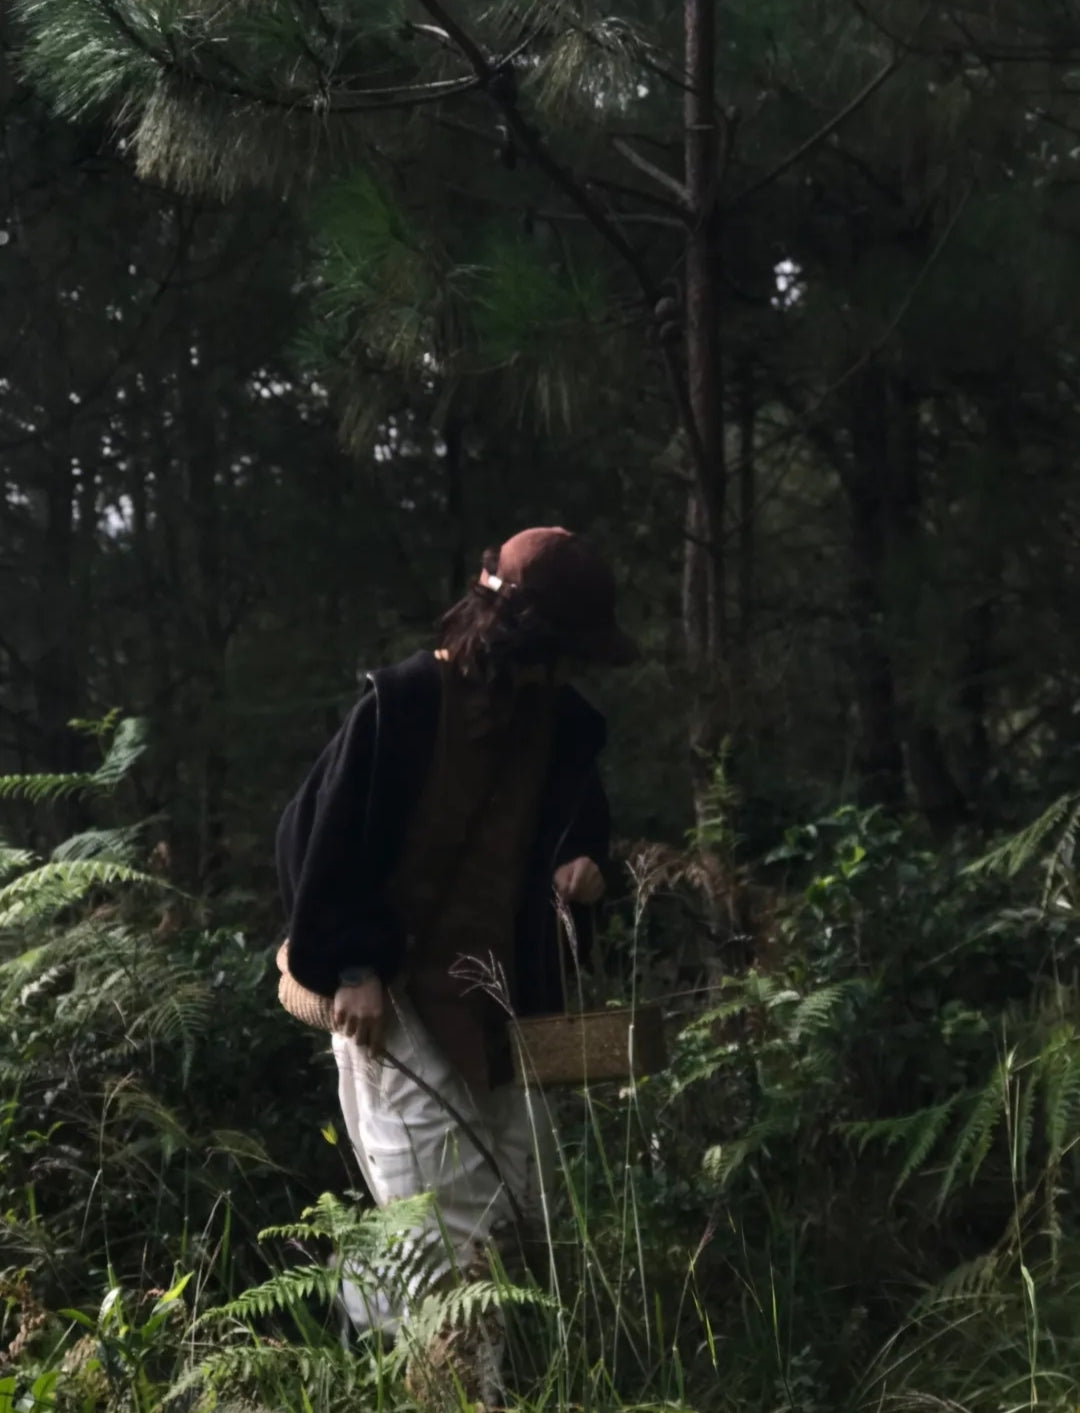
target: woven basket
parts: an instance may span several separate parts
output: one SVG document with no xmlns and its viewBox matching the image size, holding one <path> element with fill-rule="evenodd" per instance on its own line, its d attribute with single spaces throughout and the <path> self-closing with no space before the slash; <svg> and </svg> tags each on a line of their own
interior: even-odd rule
<svg viewBox="0 0 1080 1413">
<path fill-rule="evenodd" d="M 622 1008 L 583 1013 L 570 1013 L 520 1019 L 513 1026 L 515 1076 L 519 1085 L 555 1086 L 644 1077 L 663 1068 L 667 1057 L 661 1010 L 654 1004 L 631 1009 Z M 280 946 L 276 958 L 279 973 L 278 998 L 283 1007 L 297 1019 L 311 1027 L 333 1032 L 333 1001 L 302 986 L 288 970 L 288 941 Z"/>
<path fill-rule="evenodd" d="M 569 1013 L 519 1019 L 514 1026 L 514 1064 L 517 1083 L 543 1086 L 576 1085 L 604 1080 L 641 1078 L 664 1068 L 667 1056 L 661 1009 L 654 1005 L 580 1013 Z"/>
<path fill-rule="evenodd" d="M 302 986 L 288 970 L 288 940 L 278 950 L 276 960 L 280 975 L 278 990 L 279 1003 L 292 1015 L 307 1025 L 333 1032 L 333 1004 L 331 999 L 313 992 Z"/>
</svg>

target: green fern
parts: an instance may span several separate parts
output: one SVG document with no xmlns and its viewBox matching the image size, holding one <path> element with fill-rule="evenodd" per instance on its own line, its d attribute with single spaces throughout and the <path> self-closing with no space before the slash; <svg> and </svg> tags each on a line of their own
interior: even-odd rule
<svg viewBox="0 0 1080 1413">
<path fill-rule="evenodd" d="M 92 859 L 106 859 L 110 861 L 134 865 L 147 826 L 150 821 L 143 821 L 138 824 L 108 829 L 91 829 L 70 837 L 55 848 L 51 857 L 54 862 L 74 862 Z M 27 867 L 32 861 L 31 857 L 27 856 Z"/>
<path fill-rule="evenodd" d="M 1049 1148 L 1049 1162 L 1056 1167 L 1067 1149 L 1073 1145 L 1080 1130 L 1080 1036 L 1073 1025 L 1063 1024 L 1054 1028 L 1039 1059 L 1039 1076 L 1042 1082 L 1044 1124 Z"/>
<path fill-rule="evenodd" d="M 900 1171 L 893 1187 L 894 1198 L 913 1176 L 920 1170 L 946 1130 L 956 1109 L 966 1095 L 959 1091 L 939 1104 L 927 1107 L 904 1116 L 837 1125 L 836 1131 L 857 1141 L 860 1156 L 871 1143 L 882 1143 L 887 1151 L 900 1146 L 904 1155 Z"/>
<path fill-rule="evenodd" d="M 973 1182 L 991 1148 L 996 1131 L 1002 1122 L 1009 1105 L 1014 1054 L 1010 1053 L 999 1062 L 988 1082 L 972 1103 L 969 1114 L 953 1146 L 936 1199 L 936 1208 L 940 1213 L 961 1176 L 965 1176 L 969 1184 Z"/>
<path fill-rule="evenodd" d="M 702 1162 L 703 1173 L 723 1190 L 745 1163 L 761 1152 L 767 1150 L 770 1141 L 789 1135 L 797 1124 L 797 1114 L 786 1109 L 773 1112 L 755 1124 L 742 1137 L 726 1143 L 714 1145 L 705 1152 Z"/>
<path fill-rule="evenodd" d="M 818 1035 L 836 1026 L 850 1003 L 865 999 L 869 992 L 869 985 L 861 977 L 827 985 L 802 997 L 797 1003 L 788 1030 L 788 1035 L 792 1043 Z"/>
<path fill-rule="evenodd" d="M 165 881 L 125 864 L 106 859 L 92 858 L 50 862 L 31 869 L 0 889 L 0 931 L 44 920 L 81 901 L 94 890 L 137 887 L 158 890 L 170 888 Z"/>
<path fill-rule="evenodd" d="M 299 1384 L 307 1396 L 300 1407 L 325 1407 L 331 1393 L 339 1397 L 350 1394 L 361 1382 L 362 1364 L 336 1341 L 323 1344 L 270 1343 L 254 1338 L 247 1342 L 220 1347 L 206 1356 L 201 1363 L 169 1390 L 169 1405 L 184 1407 L 183 1400 L 201 1387 L 233 1389 L 267 1390 L 271 1397 L 283 1387 L 294 1388 Z"/>
<path fill-rule="evenodd" d="M 444 1330 L 469 1326 L 491 1311 L 518 1308 L 559 1310 L 558 1301 L 535 1286 L 526 1287 L 515 1285 L 507 1281 L 476 1280 L 458 1283 L 448 1289 L 431 1292 L 409 1313 L 406 1345 L 423 1347 Z"/>
<path fill-rule="evenodd" d="M 291 1313 L 299 1306 L 315 1298 L 327 1306 L 336 1298 L 341 1282 L 341 1271 L 326 1265 L 306 1265 L 283 1270 L 262 1284 L 249 1289 L 229 1303 L 206 1312 L 200 1319 L 201 1324 L 234 1321 L 245 1323 L 280 1313 Z"/>
<path fill-rule="evenodd" d="M 967 867 L 967 874 L 1001 875 L 1010 880 L 1036 863 L 1042 867 L 1045 877 L 1042 899 L 1042 906 L 1048 906 L 1057 884 L 1072 885 L 1072 860 L 1080 827 L 1080 794 L 1072 793 L 1059 798 L 1034 822 Z M 1045 847 L 1052 840 L 1049 850 Z"/>
<path fill-rule="evenodd" d="M 91 772 L 58 774 L 38 773 L 0 776 L 0 799 L 21 799 L 34 803 L 55 803 L 79 794 L 109 792 L 125 779 L 136 762 L 146 751 L 148 743 L 148 725 L 142 718 L 127 718 L 119 722 L 105 758 L 97 770 Z"/>
<path fill-rule="evenodd" d="M 355 1206 L 332 1193 L 324 1192 L 314 1205 L 304 1210 L 300 1221 L 269 1227 L 259 1233 L 260 1241 L 271 1239 L 293 1241 L 326 1239 L 337 1245 L 352 1241 L 375 1248 L 423 1223 L 430 1215 L 432 1197 L 425 1194 L 399 1200 L 381 1209 L 371 1209 L 359 1215 Z"/>
<path fill-rule="evenodd" d="M 65 774 L 36 773 L 32 774 L 13 774 L 0 777 L 0 799 L 21 799 L 33 803 L 55 803 L 90 789 L 92 784 L 92 775 L 75 773 Z"/>
<path fill-rule="evenodd" d="M 15 875 L 21 874 L 35 863 L 35 855 L 28 850 L 13 848 L 0 841 L 0 884 Z"/>
</svg>

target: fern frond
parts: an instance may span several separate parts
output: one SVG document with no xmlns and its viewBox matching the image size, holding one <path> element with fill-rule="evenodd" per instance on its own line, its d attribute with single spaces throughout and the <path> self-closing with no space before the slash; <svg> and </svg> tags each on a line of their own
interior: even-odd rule
<svg viewBox="0 0 1080 1413">
<path fill-rule="evenodd" d="M 767 1147 L 770 1140 L 790 1133 L 794 1122 L 793 1116 L 786 1113 L 774 1113 L 755 1124 L 743 1136 L 728 1143 L 715 1145 L 706 1151 L 702 1161 L 702 1167 L 705 1174 L 722 1188 L 727 1186 L 746 1161 Z"/>
<path fill-rule="evenodd" d="M 126 718 L 119 723 L 104 762 L 93 772 L 14 774 L 0 776 L 0 799 L 22 799 L 32 803 L 54 803 L 85 792 L 107 792 L 113 789 L 125 778 L 134 764 L 147 749 L 148 737 L 147 723 L 142 718 Z"/>
<path fill-rule="evenodd" d="M 789 1035 L 792 1042 L 815 1034 L 834 1026 L 840 1013 L 849 1002 L 864 997 L 867 992 L 867 984 L 859 977 L 824 986 L 802 998 L 797 1004 L 791 1022 Z"/>
<path fill-rule="evenodd" d="M 1001 874 L 1010 880 L 1036 860 L 1049 837 L 1073 816 L 1072 827 L 1076 828 L 1076 814 L 1080 806 L 1080 795 L 1066 794 L 1056 801 L 1035 821 L 979 859 L 972 862 L 963 871 L 967 874 Z"/>
<path fill-rule="evenodd" d="M 408 1333 L 410 1342 L 424 1344 L 448 1327 L 458 1328 L 470 1324 L 491 1310 L 532 1307 L 558 1310 L 558 1301 L 539 1288 L 520 1286 L 502 1281 L 483 1280 L 464 1282 L 444 1291 L 437 1291 L 426 1295 L 415 1310 L 410 1311 Z"/>
<path fill-rule="evenodd" d="M 774 977 L 752 971 L 743 977 L 725 979 L 721 985 L 735 993 L 729 999 L 705 1011 L 693 1019 L 686 1028 L 687 1032 L 708 1031 L 714 1027 L 754 1009 L 773 1009 L 801 1001 L 800 993 L 784 985 Z"/>
<path fill-rule="evenodd" d="M 0 888 L 0 930 L 52 915 L 79 901 L 95 889 L 111 889 L 119 886 L 167 889 L 171 886 L 163 880 L 124 864 L 106 859 L 83 859 L 67 861 L 52 861 L 34 868 Z"/>
<path fill-rule="evenodd" d="M 1040 1090 L 1038 1071 L 1019 1078 L 1016 1110 L 1014 1118 L 1013 1155 L 1021 1185 L 1027 1186 L 1027 1162 L 1035 1132 L 1036 1110 Z"/>
<path fill-rule="evenodd" d="M 957 1266 L 923 1296 L 916 1307 L 916 1312 L 922 1312 L 942 1303 L 983 1294 L 996 1286 L 1002 1265 L 1001 1252 L 996 1248 Z"/>
<path fill-rule="evenodd" d="M 214 1006 L 213 992 L 205 980 L 189 976 L 184 970 L 167 990 L 163 990 L 152 1003 L 139 1011 L 134 1022 L 129 1028 L 128 1035 L 137 1044 L 144 1034 L 151 1041 L 163 1042 L 178 1049 L 182 1055 L 181 1071 L 185 1084 L 189 1077 L 197 1043 L 210 1027 Z"/>
<path fill-rule="evenodd" d="M 860 1155 L 871 1142 L 882 1142 L 887 1151 L 899 1145 L 904 1149 L 904 1155 L 901 1170 L 894 1184 L 892 1194 L 894 1198 L 916 1172 L 921 1169 L 947 1127 L 952 1114 L 965 1096 L 963 1092 L 958 1092 L 939 1104 L 922 1109 L 901 1117 L 838 1125 L 836 1131 L 858 1141 Z"/>
<path fill-rule="evenodd" d="M 313 1265 L 293 1267 L 277 1273 L 269 1280 L 243 1292 L 228 1304 L 204 1312 L 196 1323 L 202 1325 L 234 1320 L 245 1323 L 277 1313 L 290 1313 L 308 1301 L 317 1298 L 325 1304 L 332 1304 L 341 1285 L 341 1272 L 328 1265 Z"/>
<path fill-rule="evenodd" d="M 973 1181 L 992 1145 L 994 1135 L 1005 1114 L 1009 1102 L 1013 1057 L 1011 1053 L 997 1065 L 991 1079 L 975 1099 L 969 1115 L 954 1144 L 936 1200 L 936 1209 L 940 1212 L 952 1191 L 961 1172 L 966 1169 L 968 1180 Z"/>
<path fill-rule="evenodd" d="M 292 1384 L 298 1379 L 305 1390 L 319 1387 L 339 1395 L 348 1393 L 357 1385 L 360 1362 L 336 1340 L 317 1347 L 311 1344 L 271 1344 L 255 1340 L 251 1343 L 218 1348 L 199 1365 L 197 1381 L 234 1388 L 261 1387 L 280 1388 L 283 1383 Z M 313 1399 L 307 1406 L 320 1406 L 323 1400 Z"/>
<path fill-rule="evenodd" d="M 53 862 L 74 862 L 92 859 L 101 859 L 133 865 L 147 821 L 133 825 L 109 829 L 93 829 L 74 835 L 57 846 L 51 855 Z"/>
<path fill-rule="evenodd" d="M 147 721 L 141 718 L 125 718 L 119 722 L 104 761 L 90 777 L 93 788 L 103 790 L 112 789 L 127 777 L 134 765 L 147 750 L 149 742 L 149 727 Z"/>
<path fill-rule="evenodd" d="M 37 773 L 0 776 L 0 799 L 18 799 L 33 803 L 55 803 L 92 788 L 93 775 L 80 773 L 58 774 Z"/>
<path fill-rule="evenodd" d="M 300 1222 L 268 1227 L 259 1233 L 260 1241 L 271 1239 L 293 1240 L 326 1239 L 337 1245 L 354 1242 L 360 1245 L 367 1243 L 373 1251 L 397 1236 L 401 1236 L 422 1225 L 430 1215 L 433 1199 L 429 1193 L 396 1200 L 384 1208 L 374 1208 L 358 1211 L 355 1206 L 332 1193 L 327 1192 L 320 1195 L 316 1203 L 302 1212 Z"/>
<path fill-rule="evenodd" d="M 1073 1027 L 1067 1025 L 1056 1033 L 1044 1050 L 1042 1060 L 1044 1123 L 1049 1149 L 1049 1163 L 1055 1166 L 1080 1129 L 1080 1043 Z"/>
<path fill-rule="evenodd" d="M 0 841 L 0 884 L 14 875 L 20 874 L 31 867 L 37 861 L 35 855 L 30 851 L 11 847 Z"/>
</svg>

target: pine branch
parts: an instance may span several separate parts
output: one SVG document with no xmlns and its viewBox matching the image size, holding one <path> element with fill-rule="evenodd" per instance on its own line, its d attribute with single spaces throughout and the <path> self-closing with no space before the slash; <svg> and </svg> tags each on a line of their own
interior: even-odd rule
<svg viewBox="0 0 1080 1413">
<path fill-rule="evenodd" d="M 130 20 L 113 0 L 94 0 L 97 8 L 132 53 L 147 61 L 163 78 L 207 91 L 214 95 L 287 112 L 307 112 L 320 117 L 357 115 L 440 102 L 478 88 L 477 77 L 467 75 L 446 80 L 359 90 L 342 89 L 338 98 L 331 91 L 332 71 L 318 67 L 316 85 L 280 93 L 248 81 L 223 49 L 211 47 L 219 67 L 232 72 L 232 77 L 212 72 L 192 58 L 192 51 L 183 52 L 169 35 L 164 45 L 155 44 L 145 32 Z M 32 29 L 36 16 L 40 24 L 47 22 L 43 0 L 23 0 L 24 9 Z M 311 51 L 311 57 L 318 63 L 318 56 Z"/>
<path fill-rule="evenodd" d="M 689 194 L 684 184 L 640 154 L 622 138 L 611 138 L 611 144 L 614 149 L 640 171 L 672 194 L 682 210 L 689 210 Z"/>
<path fill-rule="evenodd" d="M 894 56 L 854 97 L 850 102 L 810 137 L 777 163 L 769 172 L 753 182 L 736 196 L 727 209 L 733 210 L 766 188 L 815 151 L 852 116 L 859 111 L 900 67 L 902 60 L 900 56 Z"/>
<path fill-rule="evenodd" d="M 540 135 L 524 117 L 517 106 L 512 76 L 501 72 L 488 58 L 482 49 L 445 9 L 440 0 L 418 0 L 422 7 L 449 35 L 472 65 L 481 85 L 503 113 L 507 126 L 538 169 L 580 210 L 600 236 L 618 253 L 635 277 L 650 319 L 654 321 L 659 290 L 647 266 L 639 253 L 587 191 L 552 155 Z M 710 497 L 712 469 L 690 401 L 688 389 L 671 349 L 662 344 L 662 357 L 703 496 Z"/>
</svg>

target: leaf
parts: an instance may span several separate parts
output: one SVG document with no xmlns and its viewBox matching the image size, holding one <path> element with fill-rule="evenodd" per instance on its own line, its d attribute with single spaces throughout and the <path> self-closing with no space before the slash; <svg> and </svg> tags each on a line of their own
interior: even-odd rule
<svg viewBox="0 0 1080 1413">
<path fill-rule="evenodd" d="M 171 887 L 166 881 L 140 871 L 130 866 L 105 859 L 86 859 L 42 864 L 0 888 L 0 929 L 11 927 L 18 922 L 55 914 L 97 888 L 114 888 L 120 885 L 161 890 Z"/>
<path fill-rule="evenodd" d="M 118 1286 L 113 1286 L 104 1297 L 98 1313 L 98 1327 L 103 1326 L 109 1319 L 115 1309 L 119 1308 L 122 1314 L 122 1289 Z"/>
<path fill-rule="evenodd" d="M 967 1166 L 969 1181 L 973 1180 L 990 1149 L 995 1131 L 1003 1118 L 1008 1100 L 1008 1090 L 1012 1059 L 1011 1055 L 1001 1061 L 987 1085 L 975 1098 L 971 1111 L 954 1145 L 936 1200 L 936 1210 L 940 1213 L 963 1168 Z"/>
<path fill-rule="evenodd" d="M 193 1277 L 193 1273 L 189 1272 L 182 1276 L 157 1302 L 157 1306 L 164 1306 L 179 1300 Z"/>
<path fill-rule="evenodd" d="M 62 1317 L 73 1321 L 90 1330 L 95 1331 L 98 1327 L 97 1322 L 82 1311 L 72 1308 L 65 1308 L 56 1312 Z"/>
<path fill-rule="evenodd" d="M 118 726 L 105 759 L 91 777 L 93 787 L 101 789 L 111 789 L 121 782 L 129 773 L 135 763 L 147 750 L 149 733 L 148 723 L 143 718 L 125 718 Z"/>
<path fill-rule="evenodd" d="M 1033 1317 L 1037 1317 L 1037 1304 L 1036 1289 L 1034 1281 L 1030 1271 L 1026 1264 L 1021 1263 L 1020 1268 L 1021 1274 L 1024 1284 L 1029 1304 Z"/>
</svg>

